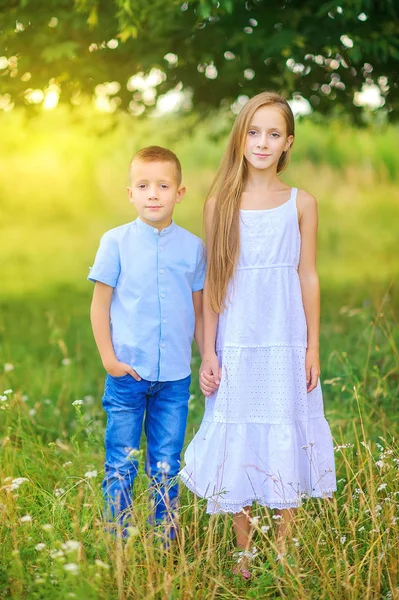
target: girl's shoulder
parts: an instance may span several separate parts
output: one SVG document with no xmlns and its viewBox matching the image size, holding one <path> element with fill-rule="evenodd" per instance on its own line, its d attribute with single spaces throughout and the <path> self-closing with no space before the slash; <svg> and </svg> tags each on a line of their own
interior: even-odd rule
<svg viewBox="0 0 399 600">
<path fill-rule="evenodd" d="M 311 213 L 317 212 L 317 201 L 315 197 L 307 191 L 298 188 L 297 193 L 297 198 L 296 200 L 299 219 L 301 219 L 303 215 L 310 212 Z"/>
</svg>

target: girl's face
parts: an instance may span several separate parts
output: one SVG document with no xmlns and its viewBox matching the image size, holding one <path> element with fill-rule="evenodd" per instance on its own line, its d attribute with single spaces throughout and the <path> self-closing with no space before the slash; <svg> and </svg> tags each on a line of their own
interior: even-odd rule
<svg viewBox="0 0 399 600">
<path fill-rule="evenodd" d="M 246 143 L 244 155 L 250 165 L 256 169 L 262 170 L 274 167 L 277 169 L 277 166 L 282 153 L 288 150 L 294 139 L 293 135 L 287 135 L 287 128 L 285 119 L 282 110 L 276 106 L 270 105 L 265 105 L 256 110 L 253 116 L 246 134 Z"/>
</svg>

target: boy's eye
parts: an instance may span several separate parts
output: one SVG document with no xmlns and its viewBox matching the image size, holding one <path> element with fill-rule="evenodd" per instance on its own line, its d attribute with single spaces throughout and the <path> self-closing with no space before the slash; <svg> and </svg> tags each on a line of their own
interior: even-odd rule
<svg viewBox="0 0 399 600">
<path fill-rule="evenodd" d="M 145 189 L 146 185 L 147 184 L 139 184 L 138 187 L 140 189 Z"/>
<path fill-rule="evenodd" d="M 271 136 L 277 138 L 281 136 L 276 132 L 273 132 L 272 134 L 271 132 Z"/>
<path fill-rule="evenodd" d="M 161 189 L 168 189 L 168 185 L 164 184 L 161 184 Z"/>
</svg>

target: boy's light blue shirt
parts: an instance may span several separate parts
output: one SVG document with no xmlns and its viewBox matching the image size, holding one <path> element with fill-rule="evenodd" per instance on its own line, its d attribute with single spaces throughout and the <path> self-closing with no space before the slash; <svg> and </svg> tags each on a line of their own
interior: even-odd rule
<svg viewBox="0 0 399 600">
<path fill-rule="evenodd" d="M 113 229 L 104 234 L 88 279 L 94 282 L 99 281 L 114 288 L 110 311 L 112 344 L 118 360 L 131 365 L 143 379 L 151 381 L 174 381 L 187 377 L 190 373 L 191 348 L 194 332 L 195 320 L 192 293 L 203 289 L 205 274 L 205 256 L 203 243 L 199 238 L 174 223 L 160 232 L 138 218 L 132 222 Z"/>
</svg>

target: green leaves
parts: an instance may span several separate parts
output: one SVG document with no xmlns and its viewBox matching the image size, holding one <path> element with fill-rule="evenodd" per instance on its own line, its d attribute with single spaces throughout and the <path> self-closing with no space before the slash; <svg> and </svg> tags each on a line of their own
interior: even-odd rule
<svg viewBox="0 0 399 600">
<path fill-rule="evenodd" d="M 78 93 L 91 97 L 97 85 L 109 81 L 119 81 L 118 107 L 127 111 L 135 93 L 126 89 L 128 79 L 138 72 L 149 73 L 152 67 L 163 69 L 168 78 L 156 89 L 160 95 L 174 89 L 181 81 L 183 88 L 191 91 L 195 110 L 203 111 L 231 104 L 240 94 L 253 95 L 271 85 L 290 95 L 295 92 L 307 97 L 318 111 L 327 114 L 343 109 L 360 122 L 363 108 L 353 105 L 354 95 L 366 84 L 380 86 L 390 118 L 395 118 L 399 104 L 398 69 L 399 53 L 399 5 L 391 0 L 341 0 L 324 1 L 252 0 L 236 2 L 232 0 L 171 0 L 166 3 L 162 0 L 50 0 L 37 6 L 26 0 L 14 0 L 12 8 L 0 0 L 0 22 L 5 58 L 18 57 L 18 70 L 5 68 L 0 71 L 0 95 L 8 93 L 16 106 L 24 104 L 25 89 L 44 89 L 52 79 L 63 79 L 62 98 L 67 100 Z M 173 53 L 179 57 L 178 63 L 169 63 L 163 56 Z M 382 78 L 389 83 L 382 88 L 379 82 Z M 135 95 L 135 106 L 144 102 Z M 372 65 L 372 70 L 364 70 L 364 63 Z M 22 77 L 29 70 L 29 82 Z"/>
</svg>

